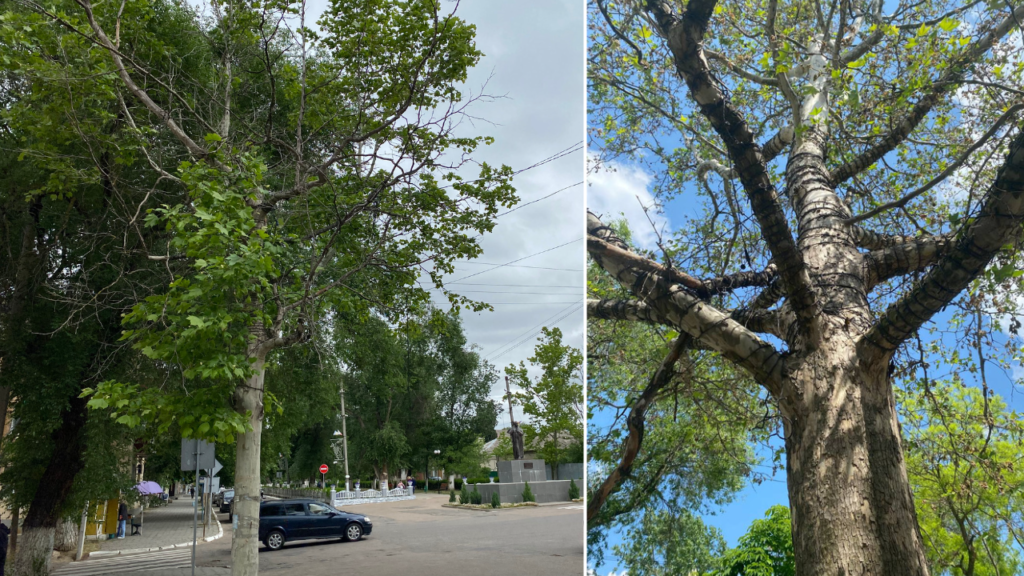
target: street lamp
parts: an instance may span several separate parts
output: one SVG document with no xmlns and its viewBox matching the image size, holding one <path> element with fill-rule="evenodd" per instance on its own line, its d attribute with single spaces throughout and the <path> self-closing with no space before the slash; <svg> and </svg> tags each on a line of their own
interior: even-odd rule
<svg viewBox="0 0 1024 576">
<path fill-rule="evenodd" d="M 429 482 L 430 478 L 429 471 L 429 452 L 427 458 L 427 467 L 425 481 L 425 487 L 424 491 L 425 493 L 429 491 Z M 442 452 L 436 448 L 432 453 L 436 456 Z M 440 485 L 439 481 L 438 490 L 439 495 L 441 492 Z"/>
<path fill-rule="evenodd" d="M 342 431 L 335 431 L 333 435 L 332 448 L 336 458 L 335 463 L 344 461 L 345 483 L 345 491 L 347 492 L 351 490 L 350 485 L 347 456 L 347 439 Z"/>
<path fill-rule="evenodd" d="M 290 474 L 289 470 L 287 457 L 283 453 L 279 453 L 279 458 L 284 461 L 285 477 L 290 487 Z"/>
</svg>

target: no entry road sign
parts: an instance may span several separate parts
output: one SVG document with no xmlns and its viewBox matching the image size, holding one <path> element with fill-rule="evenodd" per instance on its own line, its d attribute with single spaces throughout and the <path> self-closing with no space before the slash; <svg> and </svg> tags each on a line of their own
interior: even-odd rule
<svg viewBox="0 0 1024 576">
<path fill-rule="evenodd" d="M 322 474 L 326 474 L 328 471 L 328 467 L 326 464 L 322 464 L 319 469 L 320 473 Z"/>
</svg>

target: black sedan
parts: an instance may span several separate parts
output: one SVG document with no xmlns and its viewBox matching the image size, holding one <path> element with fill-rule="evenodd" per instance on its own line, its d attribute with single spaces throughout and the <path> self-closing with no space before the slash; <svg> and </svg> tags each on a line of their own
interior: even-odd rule
<svg viewBox="0 0 1024 576">
<path fill-rule="evenodd" d="M 342 512 L 323 502 L 309 499 L 265 501 L 260 506 L 260 522 L 258 536 L 270 550 L 279 550 L 286 541 L 309 539 L 321 539 L 338 538 L 349 541 L 356 541 L 372 532 L 372 524 L 370 519 L 362 515 Z"/>
<path fill-rule="evenodd" d="M 219 512 L 223 513 L 231 511 L 231 506 L 234 496 L 234 489 L 229 489 L 220 494 L 219 503 Z"/>
</svg>

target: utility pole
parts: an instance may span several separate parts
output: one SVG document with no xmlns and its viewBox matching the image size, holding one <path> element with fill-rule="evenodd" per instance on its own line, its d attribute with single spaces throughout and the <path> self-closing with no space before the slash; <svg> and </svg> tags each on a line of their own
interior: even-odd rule
<svg viewBox="0 0 1024 576">
<path fill-rule="evenodd" d="M 342 423 L 343 449 L 344 470 L 345 480 L 345 489 L 348 493 L 351 489 L 350 484 L 348 464 L 347 439 L 347 434 L 346 421 L 347 417 L 345 409 L 344 382 L 342 377 L 340 384 L 340 396 Z"/>
</svg>

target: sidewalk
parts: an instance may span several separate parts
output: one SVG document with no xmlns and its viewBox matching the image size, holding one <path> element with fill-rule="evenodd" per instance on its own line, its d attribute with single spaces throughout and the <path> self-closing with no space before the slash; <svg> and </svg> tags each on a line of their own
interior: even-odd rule
<svg viewBox="0 0 1024 576">
<path fill-rule="evenodd" d="M 185 544 L 191 545 L 193 538 L 193 511 L 191 499 L 182 498 L 176 501 L 172 499 L 166 507 L 147 509 L 142 518 L 143 524 L 138 535 L 126 535 L 124 539 L 101 540 L 100 551 L 91 553 L 89 557 L 102 557 L 120 553 L 165 548 L 178 548 Z M 223 529 L 213 514 L 214 521 L 206 529 L 206 542 L 223 535 Z M 197 544 L 204 543 L 203 525 L 199 523 L 197 533 Z M 129 522 L 126 526 L 126 533 L 131 534 L 131 526 Z"/>
</svg>

